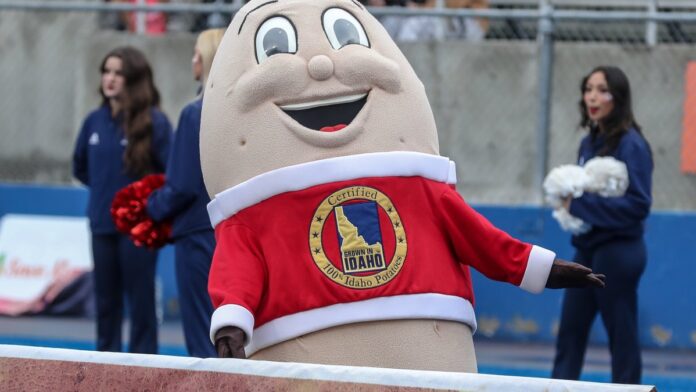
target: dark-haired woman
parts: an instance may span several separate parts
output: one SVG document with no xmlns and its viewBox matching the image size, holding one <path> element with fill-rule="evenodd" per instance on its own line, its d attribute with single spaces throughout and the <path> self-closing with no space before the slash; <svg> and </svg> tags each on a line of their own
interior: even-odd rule
<svg viewBox="0 0 696 392">
<path fill-rule="evenodd" d="M 653 163 L 651 149 L 633 115 L 629 80 L 618 67 L 600 66 L 591 71 L 581 82 L 581 127 L 589 129 L 589 133 L 580 143 L 578 165 L 582 165 L 595 156 L 610 156 L 625 163 L 628 171 L 629 185 L 625 195 L 620 197 L 603 197 L 594 193 L 585 193 L 582 197 L 565 200 L 564 207 L 574 216 L 591 225 L 591 231 L 572 237 L 572 243 L 576 249 L 575 261 L 589 267 L 594 271 L 606 275 L 606 288 L 599 290 L 591 288 L 566 289 L 563 305 L 552 378 L 579 379 L 589 334 L 595 316 L 599 312 L 608 335 L 612 369 L 612 382 L 640 384 L 642 364 L 639 342 L 637 292 L 640 279 L 646 264 L 646 249 L 643 237 L 645 222 L 650 210 Z"/>
<path fill-rule="evenodd" d="M 151 67 L 142 52 L 130 47 L 121 47 L 108 52 L 100 66 L 102 104 L 85 119 L 77 140 L 73 158 L 73 175 L 89 188 L 88 214 L 91 230 L 97 310 L 97 351 L 121 351 L 123 307 L 124 293 L 128 303 L 130 326 L 129 353 L 156 353 L 158 344 L 154 286 L 157 252 L 135 246 L 127 236 L 118 233 L 110 215 L 110 207 L 116 191 L 148 174 L 161 172 L 165 169 L 172 133 L 171 123 L 159 109 L 159 93 L 154 84 Z"/>
</svg>

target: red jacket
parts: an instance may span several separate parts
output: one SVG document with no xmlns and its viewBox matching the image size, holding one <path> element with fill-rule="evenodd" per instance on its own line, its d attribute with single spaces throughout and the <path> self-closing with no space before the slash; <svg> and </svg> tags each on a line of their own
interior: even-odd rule
<svg viewBox="0 0 696 392">
<path fill-rule="evenodd" d="M 247 335 L 247 355 L 265 347 L 305 334 L 337 325 L 374 320 L 421 318 L 460 321 L 476 328 L 469 265 L 493 280 L 506 281 L 532 291 L 542 291 L 555 255 L 550 251 L 518 241 L 492 225 L 465 203 L 454 187 L 454 167 L 448 159 L 420 153 L 392 152 L 350 156 L 307 163 L 265 173 L 218 195 L 208 208 L 216 230 L 217 245 L 209 278 L 209 290 L 215 309 L 211 325 L 211 340 L 219 328 L 230 325 L 240 327 Z"/>
</svg>

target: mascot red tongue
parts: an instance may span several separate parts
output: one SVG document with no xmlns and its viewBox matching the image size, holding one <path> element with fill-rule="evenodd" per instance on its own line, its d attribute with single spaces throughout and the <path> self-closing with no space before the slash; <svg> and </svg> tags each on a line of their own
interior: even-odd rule
<svg viewBox="0 0 696 392">
<path fill-rule="evenodd" d="M 325 132 L 335 132 L 341 130 L 347 126 L 346 124 L 337 124 L 339 125 L 323 127 L 320 130 L 320 131 Z"/>
<path fill-rule="evenodd" d="M 471 333 L 476 329 L 469 265 L 491 278 L 512 283 L 535 293 L 544 289 L 555 255 L 551 251 L 515 240 L 493 226 L 468 206 L 456 191 L 455 164 L 439 154 L 436 127 L 422 83 L 382 26 L 357 0 L 252 0 L 235 15 L 215 57 L 204 99 L 201 138 L 201 160 L 206 186 L 212 200 L 208 209 L 218 240 L 208 286 L 215 309 L 210 334 L 220 355 L 268 360 L 452 371 L 477 371 Z"/>
</svg>

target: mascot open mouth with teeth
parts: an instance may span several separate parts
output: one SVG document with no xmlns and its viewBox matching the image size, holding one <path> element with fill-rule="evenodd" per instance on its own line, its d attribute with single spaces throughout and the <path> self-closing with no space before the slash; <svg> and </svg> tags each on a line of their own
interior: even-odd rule
<svg viewBox="0 0 696 392">
<path fill-rule="evenodd" d="M 218 240 L 208 286 L 215 309 L 210 333 L 220 356 L 297 362 L 476 372 L 476 362 L 471 335 L 476 328 L 469 265 L 492 279 L 506 281 L 536 293 L 546 287 L 603 285 L 602 278 L 584 267 L 555 258 L 554 252 L 516 240 L 499 230 L 469 207 L 456 191 L 455 163 L 439 155 L 436 127 L 424 88 L 409 63 L 376 19 L 356 0 L 252 0 L 235 15 L 215 58 L 205 93 L 201 137 L 201 160 L 206 186 L 211 196 L 209 212 Z"/>
</svg>

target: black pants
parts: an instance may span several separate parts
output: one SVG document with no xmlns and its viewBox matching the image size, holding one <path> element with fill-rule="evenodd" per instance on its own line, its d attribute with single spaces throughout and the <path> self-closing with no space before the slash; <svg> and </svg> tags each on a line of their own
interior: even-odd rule
<svg viewBox="0 0 696 392">
<path fill-rule="evenodd" d="M 208 282 L 208 277 L 215 245 L 214 232 L 210 230 L 190 234 L 176 241 L 175 246 L 176 274 L 182 321 L 187 350 L 190 356 L 206 358 L 211 357 L 218 357 L 209 336 L 213 308 L 207 288 Z"/>
<path fill-rule="evenodd" d="M 157 325 L 155 305 L 155 277 L 157 252 L 135 246 L 125 235 L 117 234 L 95 235 L 91 236 L 94 262 L 94 277 L 97 311 L 97 350 L 118 352 L 122 351 L 121 343 L 122 339 L 122 323 L 124 308 L 123 301 L 124 293 L 129 306 L 130 332 L 129 353 L 157 353 L 158 344 L 157 337 Z"/>
<path fill-rule="evenodd" d="M 599 310 L 608 336 L 612 370 L 612 382 L 621 383 L 640 384 L 642 363 L 639 343 L 637 293 L 639 281 L 646 264 L 646 248 L 643 238 L 611 241 L 590 250 L 578 249 L 574 260 L 593 269 L 595 273 L 606 274 L 606 287 L 602 289 L 566 289 L 563 304 L 552 378 L 578 380 L 584 359 L 589 333 L 596 314 Z"/>
</svg>

